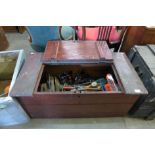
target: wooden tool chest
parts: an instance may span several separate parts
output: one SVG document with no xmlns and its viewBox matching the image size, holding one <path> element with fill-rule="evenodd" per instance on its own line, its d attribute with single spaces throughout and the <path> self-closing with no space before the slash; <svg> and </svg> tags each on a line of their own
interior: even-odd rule
<svg viewBox="0 0 155 155">
<path fill-rule="evenodd" d="M 144 45 L 142 46 L 135 46 L 132 48 L 131 49 L 128 55 L 129 58 L 132 64 L 142 81 L 144 85 L 148 91 L 148 95 L 140 98 L 136 103 L 131 109 L 129 113 L 133 116 L 136 117 L 148 118 L 150 119 L 155 117 L 154 113 L 155 111 L 155 45 Z"/>
<path fill-rule="evenodd" d="M 147 94 L 147 91 L 128 59 L 124 53 L 112 53 L 108 47 L 106 42 L 102 41 L 49 41 L 46 48 L 44 53 L 31 53 L 27 59 L 20 73 L 13 89 L 10 95 L 16 98 L 27 112 L 32 118 L 53 118 L 89 117 L 119 116 L 127 115 L 129 110 L 137 100 L 139 97 Z M 81 87 L 85 89 L 85 90 L 76 89 L 76 91 L 64 91 L 64 84 L 62 90 L 59 89 L 51 90 L 42 89 L 44 82 L 48 80 L 48 74 L 53 76 L 59 75 L 63 72 L 70 72 L 77 75 L 81 70 L 88 74 L 90 77 L 96 81 L 100 78 L 105 78 L 110 74 L 113 78 L 117 89 L 112 89 L 108 91 L 104 90 L 100 90 L 101 87 L 94 88 L 91 82 L 91 87 L 85 86 Z"/>
</svg>

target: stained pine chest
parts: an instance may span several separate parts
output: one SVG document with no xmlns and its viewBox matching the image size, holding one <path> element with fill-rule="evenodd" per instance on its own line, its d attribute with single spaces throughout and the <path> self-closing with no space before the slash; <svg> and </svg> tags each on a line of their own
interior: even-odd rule
<svg viewBox="0 0 155 155">
<path fill-rule="evenodd" d="M 120 116 L 127 115 L 129 110 L 140 96 L 146 95 L 147 91 L 128 59 L 124 53 L 113 53 L 108 47 L 106 42 L 102 41 L 49 41 L 44 53 L 31 53 L 28 57 L 21 71 L 11 92 L 11 96 L 15 97 L 30 116 L 32 118 L 63 118 L 86 117 L 97 117 Z"/>
</svg>

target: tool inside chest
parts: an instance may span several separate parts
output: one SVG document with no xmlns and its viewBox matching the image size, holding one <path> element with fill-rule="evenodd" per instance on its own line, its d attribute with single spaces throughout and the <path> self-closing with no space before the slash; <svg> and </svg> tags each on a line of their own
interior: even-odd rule
<svg viewBox="0 0 155 155">
<path fill-rule="evenodd" d="M 109 64 L 110 65 L 100 64 L 79 64 L 77 65 L 44 65 L 37 90 L 39 92 L 54 92 L 69 93 L 71 92 L 76 93 L 97 92 L 117 92 L 121 91 L 121 89 L 119 85 L 112 66 Z"/>
</svg>

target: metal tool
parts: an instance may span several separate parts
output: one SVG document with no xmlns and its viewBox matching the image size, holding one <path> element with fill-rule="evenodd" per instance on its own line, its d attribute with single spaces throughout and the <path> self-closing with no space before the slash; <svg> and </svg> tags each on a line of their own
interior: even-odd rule
<svg viewBox="0 0 155 155">
<path fill-rule="evenodd" d="M 47 88 L 47 84 L 46 83 L 42 83 L 41 86 L 41 92 L 46 92 L 50 89 Z"/>
<path fill-rule="evenodd" d="M 54 92 L 55 91 L 54 78 L 53 76 L 49 74 L 48 77 L 47 83 L 49 91 Z"/>
</svg>

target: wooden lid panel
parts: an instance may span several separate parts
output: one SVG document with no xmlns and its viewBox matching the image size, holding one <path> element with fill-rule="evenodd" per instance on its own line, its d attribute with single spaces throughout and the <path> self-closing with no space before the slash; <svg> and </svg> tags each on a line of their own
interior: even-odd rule
<svg viewBox="0 0 155 155">
<path fill-rule="evenodd" d="M 112 61 L 112 54 L 106 42 L 102 41 L 49 41 L 45 50 L 43 57 L 43 61 L 44 63 L 49 62 L 47 63 L 58 62 L 56 63 L 66 62 L 70 63 L 75 62 L 80 62 L 78 63 L 85 62 L 99 62 L 104 60 L 107 61 Z"/>
</svg>

